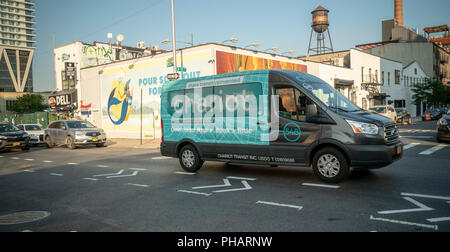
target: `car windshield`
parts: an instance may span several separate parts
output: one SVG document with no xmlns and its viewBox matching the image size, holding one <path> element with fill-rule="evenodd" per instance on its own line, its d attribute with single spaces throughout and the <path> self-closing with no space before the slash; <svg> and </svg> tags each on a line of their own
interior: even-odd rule
<svg viewBox="0 0 450 252">
<path fill-rule="evenodd" d="M 38 131 L 42 130 L 40 126 L 38 125 L 26 125 L 25 128 L 25 130 L 30 131 Z"/>
<path fill-rule="evenodd" d="M 331 109 L 341 110 L 347 112 L 354 112 L 362 110 L 350 101 L 344 96 L 332 87 L 327 83 L 323 82 L 316 82 L 314 83 L 303 83 L 302 86 L 311 94 L 317 98 Z"/>
<path fill-rule="evenodd" d="M 69 128 L 77 129 L 94 128 L 96 127 L 92 125 L 92 124 L 86 121 L 67 121 L 67 124 Z"/>
<path fill-rule="evenodd" d="M 386 113 L 386 107 L 376 107 L 374 108 L 370 108 L 369 110 L 374 112 L 377 113 Z"/>
<path fill-rule="evenodd" d="M 19 129 L 13 125 L 9 124 L 0 124 L 0 133 L 10 132 L 14 132 L 19 131 Z"/>
</svg>

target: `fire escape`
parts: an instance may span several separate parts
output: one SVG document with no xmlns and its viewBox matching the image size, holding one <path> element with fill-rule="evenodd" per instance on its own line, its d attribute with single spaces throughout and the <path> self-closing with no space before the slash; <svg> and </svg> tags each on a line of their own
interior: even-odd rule
<svg viewBox="0 0 450 252">
<path fill-rule="evenodd" d="M 385 104 L 385 101 L 387 97 L 389 97 L 386 93 L 382 93 L 382 92 L 381 88 L 383 84 L 379 82 L 378 75 L 374 74 L 368 74 L 363 76 L 363 79 L 361 85 L 362 90 L 367 91 L 369 94 L 367 98 L 370 100 L 370 106 L 382 105 Z"/>
</svg>

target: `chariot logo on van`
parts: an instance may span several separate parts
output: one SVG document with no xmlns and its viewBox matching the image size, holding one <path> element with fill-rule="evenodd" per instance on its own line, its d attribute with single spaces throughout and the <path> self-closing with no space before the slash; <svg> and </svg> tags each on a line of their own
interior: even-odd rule
<svg viewBox="0 0 450 252">
<path fill-rule="evenodd" d="M 290 123 L 289 123 L 284 127 L 283 134 L 285 139 L 290 142 L 297 142 L 301 137 L 301 129 L 299 125 L 298 127 L 298 124 L 294 122 Z"/>
</svg>

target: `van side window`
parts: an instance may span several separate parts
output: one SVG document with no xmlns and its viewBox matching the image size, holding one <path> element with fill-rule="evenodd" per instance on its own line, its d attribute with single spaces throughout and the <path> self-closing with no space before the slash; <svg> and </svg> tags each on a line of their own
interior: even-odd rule
<svg viewBox="0 0 450 252">
<path fill-rule="evenodd" d="M 292 120 L 296 120 L 302 122 L 307 122 L 312 120 L 319 112 L 317 106 L 305 95 L 297 89 L 293 88 L 277 88 L 276 93 L 280 98 L 279 108 L 279 112 L 280 116 Z"/>
</svg>

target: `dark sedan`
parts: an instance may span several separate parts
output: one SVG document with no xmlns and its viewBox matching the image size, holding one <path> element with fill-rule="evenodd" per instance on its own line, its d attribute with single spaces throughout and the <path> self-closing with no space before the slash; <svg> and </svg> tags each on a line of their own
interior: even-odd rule
<svg viewBox="0 0 450 252">
<path fill-rule="evenodd" d="M 437 138 L 438 142 L 449 141 L 450 141 L 450 108 L 444 116 L 438 121 L 437 128 Z"/>
<path fill-rule="evenodd" d="M 30 139 L 28 134 L 18 129 L 18 128 L 11 124 L 7 123 L 0 123 L 0 150 L 6 150 L 17 149 L 21 148 L 23 151 L 27 151 L 31 148 L 29 143 Z"/>
<path fill-rule="evenodd" d="M 440 110 L 438 109 L 429 109 L 431 110 L 427 110 L 423 113 L 422 117 L 422 121 L 426 121 L 426 116 L 429 112 L 431 119 L 432 120 L 439 120 L 441 118 L 442 114 Z"/>
</svg>

